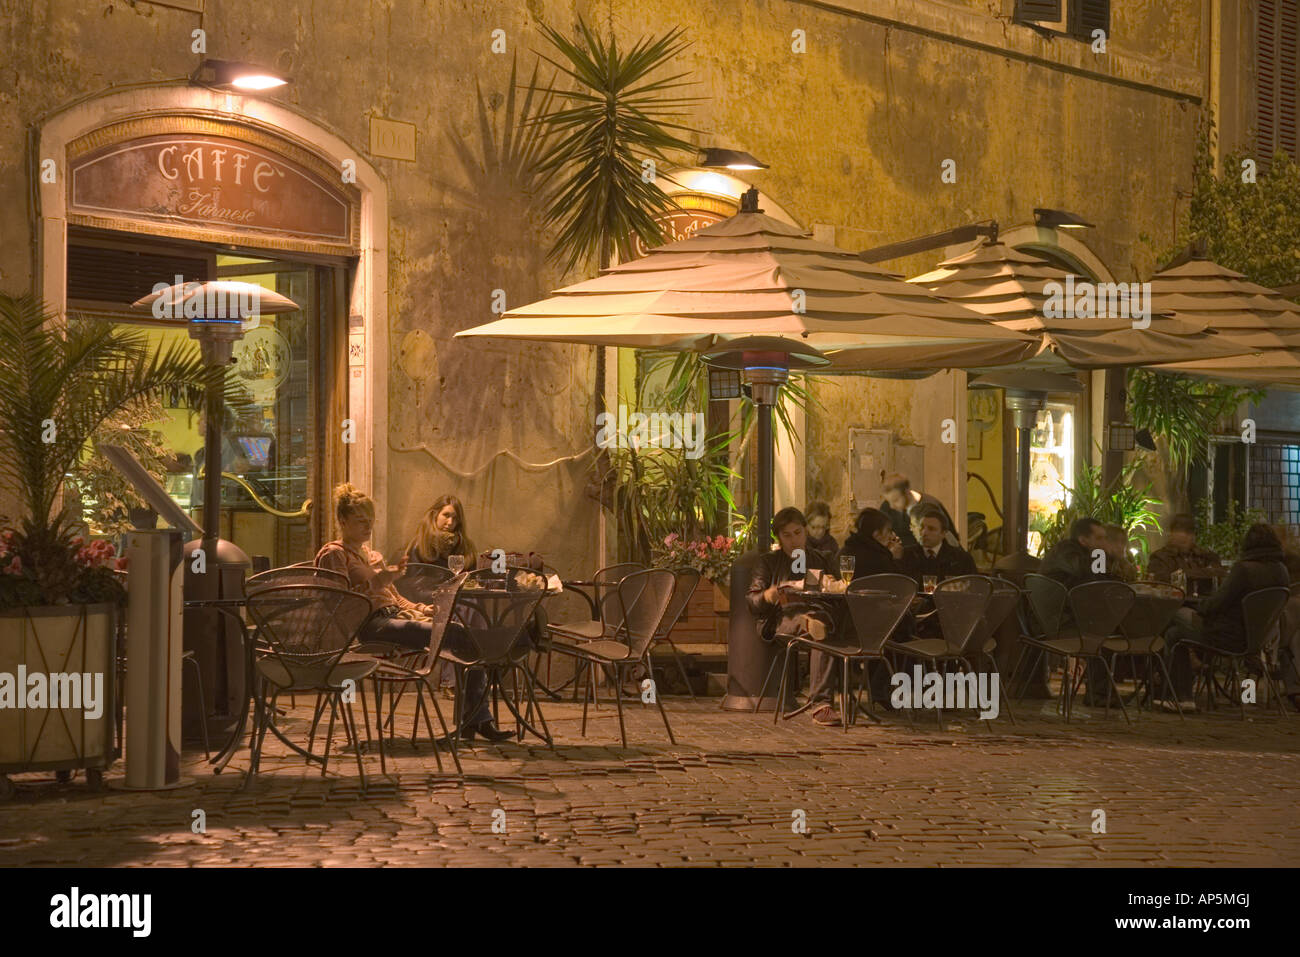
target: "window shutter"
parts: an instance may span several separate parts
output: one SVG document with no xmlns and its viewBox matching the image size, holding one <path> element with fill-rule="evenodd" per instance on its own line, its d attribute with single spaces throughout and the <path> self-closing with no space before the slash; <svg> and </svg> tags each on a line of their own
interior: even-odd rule
<svg viewBox="0 0 1300 957">
<path fill-rule="evenodd" d="M 1013 19 L 1018 22 L 1032 22 L 1045 21 L 1052 22 L 1061 20 L 1061 0 L 1017 0 Z"/>
<path fill-rule="evenodd" d="M 1110 32 L 1110 0 L 1073 0 L 1069 7 L 1069 34 L 1081 40 L 1091 42 L 1093 31 L 1099 29 L 1105 32 L 1109 40 Z"/>
<path fill-rule="evenodd" d="M 1297 130 L 1297 96 L 1299 83 L 1297 47 L 1300 40 L 1300 0 L 1259 0 L 1256 43 L 1256 114 L 1257 150 L 1261 167 L 1266 167 L 1275 151 L 1282 150 L 1299 160 Z"/>
<path fill-rule="evenodd" d="M 148 320 L 149 314 L 132 313 L 131 302 L 150 293 L 157 282 L 172 283 L 178 274 L 186 281 L 206 281 L 208 277 L 208 261 L 200 255 L 187 255 L 180 251 L 116 248 L 70 242 L 67 249 L 67 297 L 73 309 Z"/>
</svg>

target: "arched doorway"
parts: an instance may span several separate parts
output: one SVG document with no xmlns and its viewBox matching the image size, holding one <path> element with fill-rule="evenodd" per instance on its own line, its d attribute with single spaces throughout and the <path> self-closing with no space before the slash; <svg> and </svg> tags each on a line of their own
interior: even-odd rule
<svg viewBox="0 0 1300 957">
<path fill-rule="evenodd" d="M 249 397 L 225 430 L 222 457 L 235 466 L 223 488 L 223 535 L 275 564 L 304 559 L 330 531 L 327 489 L 345 478 L 370 487 L 383 502 L 386 445 L 373 440 L 386 432 L 386 188 L 375 170 L 337 135 L 278 103 L 179 86 L 127 90 L 82 102 L 51 115 L 38 130 L 36 161 L 40 166 L 36 248 L 40 290 L 49 308 L 66 321 L 69 312 L 99 314 L 116 321 L 143 323 L 151 338 L 184 337 L 184 333 L 128 311 L 130 299 L 162 281 L 233 277 L 274 287 L 304 308 L 263 324 L 237 349 L 237 371 Z M 176 396 L 159 430 L 174 447 L 167 485 L 183 505 L 196 506 L 193 477 L 199 465 L 192 397 Z M 350 419 L 352 442 L 343 441 L 342 422 Z"/>
</svg>

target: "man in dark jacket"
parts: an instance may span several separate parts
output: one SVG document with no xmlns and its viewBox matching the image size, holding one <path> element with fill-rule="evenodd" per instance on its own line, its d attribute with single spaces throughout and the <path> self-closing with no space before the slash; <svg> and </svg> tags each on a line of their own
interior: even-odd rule
<svg viewBox="0 0 1300 957">
<path fill-rule="evenodd" d="M 782 583 L 805 581 L 807 571 L 828 572 L 826 555 L 807 547 L 807 529 L 803 513 L 790 506 L 778 512 L 772 523 L 781 548 L 763 554 L 755 564 L 747 595 L 750 611 L 760 623 L 763 639 L 771 641 L 779 635 L 788 636 L 805 634 L 824 639 L 833 627 L 825 611 L 805 602 L 801 602 L 779 587 Z M 831 656 L 810 651 L 810 709 L 814 722 L 822 726 L 835 727 L 842 724 L 833 706 L 835 662 Z M 803 551 L 805 572 L 794 572 L 796 553 Z"/>
<path fill-rule="evenodd" d="M 1248 529 L 1243 540 L 1241 553 L 1223 584 L 1201 604 L 1199 614 L 1187 608 L 1179 609 L 1165 634 L 1170 654 L 1170 675 L 1179 701 L 1189 701 L 1192 689 L 1192 669 L 1186 644 L 1179 646 L 1178 642 L 1186 640 L 1199 642 L 1224 651 L 1237 652 L 1247 648 L 1247 635 L 1242 607 L 1243 599 L 1252 592 L 1271 587 L 1287 587 L 1290 581 L 1280 541 L 1269 526 L 1257 523 Z"/>
<path fill-rule="evenodd" d="M 1073 523 L 1068 537 L 1051 548 L 1042 560 L 1038 573 L 1058 581 L 1068 589 L 1087 582 L 1114 578 L 1106 571 L 1108 537 L 1103 524 L 1090 517 L 1081 517 Z"/>
<path fill-rule="evenodd" d="M 1162 582 L 1170 582 L 1174 572 L 1182 570 L 1189 581 L 1201 577 L 1211 577 L 1210 573 L 1218 570 L 1221 566 L 1220 558 L 1214 551 L 1197 546 L 1195 520 L 1191 515 L 1181 514 L 1171 519 L 1170 530 L 1166 545 L 1150 554 L 1147 577 Z"/>
<path fill-rule="evenodd" d="M 944 537 L 944 520 L 940 510 L 927 504 L 915 506 L 913 511 L 919 514 L 919 544 L 905 548 L 900 562 L 902 573 L 914 579 L 919 585 L 923 585 L 925 576 L 934 576 L 938 581 L 967 574 L 976 574 L 976 568 L 973 558 L 962 548 L 949 544 Z"/>
<path fill-rule="evenodd" d="M 936 507 L 942 514 L 945 525 L 945 536 L 952 545 L 960 545 L 953 521 L 943 504 L 934 496 L 912 489 L 908 476 L 896 473 L 885 478 L 883 492 L 885 497 L 878 508 L 889 521 L 893 530 L 905 547 L 918 544 L 909 520 L 909 511 L 914 505 L 924 503 Z"/>
</svg>

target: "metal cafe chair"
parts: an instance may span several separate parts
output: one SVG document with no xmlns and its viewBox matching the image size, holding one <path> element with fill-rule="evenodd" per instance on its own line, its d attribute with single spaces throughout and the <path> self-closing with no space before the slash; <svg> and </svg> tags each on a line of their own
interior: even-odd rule
<svg viewBox="0 0 1300 957">
<path fill-rule="evenodd" d="M 1028 673 L 1032 675 L 1044 653 L 1052 657 L 1067 654 L 1062 649 L 1074 649 L 1078 647 L 1077 632 L 1072 628 L 1063 628 L 1069 592 L 1064 585 L 1048 577 L 1034 573 L 1025 575 L 1025 594 L 1029 614 L 1022 616 L 1021 650 L 1010 679 L 1013 685 L 1027 654 L 1031 651 L 1035 653 Z M 1059 709 L 1064 710 L 1066 680 L 1063 676 Z"/>
<path fill-rule="evenodd" d="M 549 684 L 550 658 L 557 642 L 568 644 L 597 640 L 614 640 L 622 623 L 624 609 L 619 599 L 618 586 L 628 576 L 647 567 L 633 561 L 607 566 L 598 570 L 589 583 L 577 582 L 565 583 L 574 591 L 587 598 L 593 609 L 593 618 L 584 620 L 549 622 L 536 651 L 547 656 L 548 664 L 547 671 Z M 572 680 L 574 688 L 574 700 L 577 700 L 578 678 L 576 673 Z M 580 590 L 589 586 L 594 594 L 590 597 Z M 551 690 L 550 695 L 558 700 L 558 696 Z"/>
<path fill-rule="evenodd" d="M 370 658 L 344 659 L 372 610 L 368 599 L 360 594 L 327 586 L 298 584 L 259 589 L 248 596 L 247 608 L 269 650 L 254 664 L 258 685 L 255 733 L 248 780 L 258 773 L 263 742 L 278 695 L 291 692 L 319 692 L 330 704 L 330 717 L 321 772 L 326 773 L 336 714 L 341 711 L 346 736 L 354 748 L 361 781 L 366 782 L 357 727 L 347 691 L 359 689 L 364 713 L 365 705 L 364 680 L 373 674 L 380 662 Z M 369 738 L 368 717 L 365 727 Z"/>
<path fill-rule="evenodd" d="M 853 580 L 844 594 L 852 625 L 851 634 L 835 635 L 831 640 L 817 641 L 808 635 L 793 636 L 787 643 L 782 660 L 782 677 L 777 696 L 775 723 L 785 698 L 791 652 L 797 653 L 801 645 L 839 659 L 842 671 L 841 724 L 845 733 L 859 711 L 869 719 L 876 720 L 868 709 L 863 709 L 860 703 L 860 694 L 865 684 L 869 706 L 874 704 L 866 666 L 871 660 L 884 661 L 884 646 L 907 613 L 917 590 L 917 584 L 912 578 L 898 574 L 877 574 Z M 859 661 L 864 663 L 857 690 L 852 689 L 852 664 Z"/>
<path fill-rule="evenodd" d="M 347 576 L 333 570 L 319 567 L 311 563 L 302 563 L 271 569 L 251 576 L 244 581 L 245 595 L 261 589 L 296 584 L 322 585 L 349 589 Z"/>
<path fill-rule="evenodd" d="M 1069 602 L 1078 634 L 1078 639 L 1060 639 L 1057 646 L 1063 649 L 1073 647 L 1073 651 L 1057 651 L 1067 658 L 1067 692 L 1065 702 L 1065 716 L 1068 723 L 1072 711 L 1073 699 L 1079 687 L 1088 677 L 1086 667 L 1081 670 L 1077 680 L 1072 678 L 1072 670 L 1068 667 L 1073 658 L 1084 661 L 1097 660 L 1105 671 L 1109 687 L 1103 692 L 1107 695 L 1106 710 L 1108 714 L 1111 692 L 1116 698 L 1126 722 L 1132 724 L 1117 686 L 1108 656 L 1111 651 L 1107 643 L 1118 635 L 1120 626 L 1136 599 L 1133 589 L 1125 583 L 1113 581 L 1093 581 L 1076 586 L 1069 591 Z"/>
<path fill-rule="evenodd" d="M 410 601 L 427 604 L 426 598 L 432 594 L 434 589 L 452 580 L 456 577 L 449 569 L 438 565 L 408 562 L 402 575 L 393 581 L 393 586 L 398 594 Z"/>
<path fill-rule="evenodd" d="M 452 610 L 452 619 L 464 630 L 466 645 L 458 649 L 442 643 L 438 658 L 453 664 L 456 678 L 456 720 L 453 749 L 460 746 L 466 715 L 475 713 L 484 701 L 499 695 L 516 720 L 519 739 L 526 729 L 553 747 L 553 740 L 535 695 L 535 679 L 528 661 L 533 648 L 528 633 L 537 608 L 546 594 L 545 588 L 525 589 L 516 587 L 516 575 L 536 573 L 531 569 L 508 565 L 504 573 L 496 573 L 489 567 L 465 573 Z M 522 679 L 530 717 L 535 711 L 543 729 L 539 732 L 519 710 L 514 696 L 506 695 L 503 681 L 507 674 Z M 487 680 L 482 695 L 467 706 L 464 689 L 464 671 L 474 667 L 484 668 Z"/>
<path fill-rule="evenodd" d="M 922 659 L 942 669 L 950 662 L 956 662 L 974 674 L 973 659 L 992 650 L 993 642 L 991 631 L 980 626 L 988 613 L 994 590 L 994 580 L 982 575 L 964 575 L 941 581 L 932 594 L 943 637 L 914 639 L 906 642 L 887 641 L 886 649 L 892 653 Z M 1014 605 L 1014 600 L 1007 602 L 1003 597 L 999 603 L 999 625 Z M 941 708 L 935 708 L 939 729 L 944 730 Z M 910 722 L 913 709 L 907 709 Z"/>
<path fill-rule="evenodd" d="M 1284 690 L 1286 686 L 1286 671 L 1289 666 L 1297 681 L 1296 687 L 1300 687 L 1300 582 L 1294 582 L 1289 586 L 1290 598 L 1279 621 L 1278 667 Z"/>
<path fill-rule="evenodd" d="M 440 773 L 443 768 L 437 737 L 434 733 L 425 696 L 426 691 L 437 715 L 444 739 L 450 742 L 453 761 L 458 772 L 463 772 L 455 745 L 456 741 L 448 729 L 432 682 L 439 669 L 442 643 L 456 603 L 456 599 L 464 580 L 464 574 L 435 583 L 438 576 L 417 571 L 408 581 L 402 596 L 432 609 L 430 642 L 427 648 L 412 651 L 394 660 L 383 660 L 373 676 L 376 689 L 376 727 L 382 745 L 387 728 L 393 728 L 397 704 L 409 687 L 415 687 L 416 699 L 411 738 L 412 747 L 416 745 L 421 715 L 429 735 Z M 387 722 L 383 718 L 385 689 L 389 700 Z M 380 746 L 381 768 L 386 773 L 385 750 Z M 420 566 L 425 569 L 438 566 Z"/>
<path fill-rule="evenodd" d="M 1264 649 L 1274 634 L 1280 618 L 1291 598 L 1291 592 L 1287 587 L 1277 586 L 1253 591 L 1243 597 L 1241 610 L 1246 632 L 1246 648 L 1239 651 L 1222 649 L 1208 642 L 1183 639 L 1174 646 L 1185 644 L 1194 649 L 1207 661 L 1201 671 L 1201 682 L 1206 688 L 1208 711 L 1213 701 L 1213 665 L 1216 658 L 1227 659 L 1232 669 L 1228 687 L 1236 689 L 1238 665 L 1244 666 L 1247 660 L 1257 661 L 1277 707 L 1284 717 L 1290 717 L 1282 702 L 1281 693 L 1269 668 Z M 1244 703 L 1239 693 L 1234 695 L 1238 700 L 1241 719 L 1246 720 Z"/>
<path fill-rule="evenodd" d="M 652 645 L 661 642 L 666 643 L 669 648 L 685 686 L 692 699 L 696 699 L 679 652 L 671 636 L 672 631 L 680 619 L 693 595 L 697 589 L 702 577 L 700 570 L 686 567 L 673 570 L 675 581 L 670 602 L 652 641 Z"/>
<path fill-rule="evenodd" d="M 613 638 L 595 640 L 579 644 L 554 644 L 554 651 L 576 658 L 587 675 L 587 691 L 584 701 L 582 736 L 586 734 L 588 701 L 595 696 L 594 666 L 612 667 L 622 746 L 627 747 L 621 688 L 627 671 L 640 662 L 647 666 L 651 644 L 663 625 L 676 583 L 675 573 L 664 569 L 645 569 L 626 576 L 618 585 L 616 591 L 622 609 L 621 624 Z M 660 695 L 656 690 L 653 696 L 661 714 L 670 742 L 676 744 Z"/>
<path fill-rule="evenodd" d="M 1143 580 L 1133 583 L 1136 598 L 1131 608 L 1120 624 L 1121 637 L 1110 638 L 1103 646 L 1117 656 L 1128 656 L 1145 659 L 1144 677 L 1138 694 L 1144 693 L 1148 703 L 1152 697 L 1151 662 L 1155 662 L 1162 675 L 1165 689 L 1172 689 L 1172 683 L 1163 655 L 1165 648 L 1164 632 L 1174 615 L 1184 602 L 1185 596 L 1182 590 L 1168 583 Z M 1186 719 L 1175 694 L 1171 695 L 1180 718 Z M 1138 697 L 1139 710 L 1143 698 Z"/>
</svg>

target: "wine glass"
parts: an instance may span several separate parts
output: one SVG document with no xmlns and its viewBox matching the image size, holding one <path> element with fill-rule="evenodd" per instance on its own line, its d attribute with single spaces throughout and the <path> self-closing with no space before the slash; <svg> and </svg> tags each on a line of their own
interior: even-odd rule
<svg viewBox="0 0 1300 957">
<path fill-rule="evenodd" d="M 464 555 L 455 554 L 448 556 L 448 567 L 454 576 L 458 576 L 464 571 L 465 565 L 465 559 Z"/>
<path fill-rule="evenodd" d="M 853 580 L 856 561 L 854 556 L 841 556 L 839 560 L 840 575 L 845 584 L 849 583 Z"/>
</svg>

